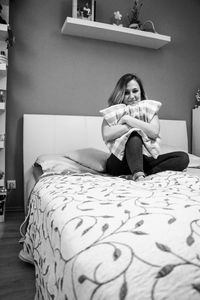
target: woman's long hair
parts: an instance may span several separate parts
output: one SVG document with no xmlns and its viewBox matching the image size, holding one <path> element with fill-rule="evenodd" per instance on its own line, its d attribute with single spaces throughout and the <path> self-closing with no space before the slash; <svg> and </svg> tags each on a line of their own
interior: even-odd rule
<svg viewBox="0 0 200 300">
<path fill-rule="evenodd" d="M 144 89 L 141 79 L 136 75 L 131 73 L 129 73 L 124 75 L 118 80 L 118 81 L 115 87 L 108 100 L 108 105 L 110 106 L 123 103 L 124 98 L 125 96 L 125 92 L 127 85 L 131 80 L 135 80 L 138 84 L 140 88 L 141 92 L 141 100 L 145 100 L 146 99 L 146 95 Z"/>
</svg>

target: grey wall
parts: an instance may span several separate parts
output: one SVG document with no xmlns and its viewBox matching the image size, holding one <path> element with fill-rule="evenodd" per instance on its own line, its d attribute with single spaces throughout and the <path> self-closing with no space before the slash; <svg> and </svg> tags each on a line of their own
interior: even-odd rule
<svg viewBox="0 0 200 300">
<path fill-rule="evenodd" d="M 71 16 L 72 0 L 22 0 L 18 1 L 10 0 L 10 23 L 14 31 L 16 42 L 15 46 L 9 50 L 8 91 L 7 116 L 7 179 L 17 179 L 17 189 L 9 194 L 7 207 L 19 209 L 23 207 L 23 188 L 22 139 L 22 117 L 24 113 L 57 114 L 86 115 L 98 115 L 100 109 L 107 105 L 107 99 L 116 82 L 121 75 L 128 72 L 136 72 L 143 80 L 149 98 L 161 101 L 163 105 L 160 111 L 160 118 L 171 119 L 184 119 L 188 122 L 189 148 L 191 144 L 191 110 L 194 105 L 195 99 L 194 95 L 199 85 L 200 71 L 199 65 L 200 59 L 200 4 L 199 0 L 158 0 L 144 1 L 142 12 L 142 21 L 149 19 L 153 20 L 158 33 L 172 36 L 172 42 L 159 50 L 154 50 L 106 42 L 67 36 L 61 34 L 61 28 L 67 15 Z M 127 0 L 97 0 L 97 21 L 108 23 L 114 11 L 120 10 L 124 16 L 130 7 L 133 1 Z"/>
</svg>

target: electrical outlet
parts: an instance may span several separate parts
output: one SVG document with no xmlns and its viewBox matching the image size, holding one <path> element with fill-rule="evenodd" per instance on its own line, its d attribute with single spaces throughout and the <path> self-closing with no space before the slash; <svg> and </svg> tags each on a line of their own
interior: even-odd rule
<svg viewBox="0 0 200 300">
<path fill-rule="evenodd" d="M 7 180 L 7 189 L 10 190 L 16 189 L 16 180 Z"/>
</svg>

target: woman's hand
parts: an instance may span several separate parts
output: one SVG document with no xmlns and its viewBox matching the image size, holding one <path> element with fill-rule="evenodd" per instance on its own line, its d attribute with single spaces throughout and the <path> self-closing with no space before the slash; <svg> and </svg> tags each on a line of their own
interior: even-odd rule
<svg viewBox="0 0 200 300">
<path fill-rule="evenodd" d="M 128 132 L 130 128 L 126 123 L 114 125 L 113 126 L 109 126 L 107 122 L 104 120 L 103 119 L 102 128 L 102 132 L 103 140 L 106 142 L 108 142 L 116 139 L 120 137 L 124 134 Z"/>
<path fill-rule="evenodd" d="M 119 124 L 127 125 L 130 128 L 137 128 L 142 130 L 146 133 L 148 137 L 152 139 L 156 139 L 158 137 L 160 129 L 159 120 L 157 115 L 154 116 L 150 123 L 145 122 L 128 115 L 125 115 L 120 119 Z"/>
<path fill-rule="evenodd" d="M 122 116 L 122 117 L 118 123 L 119 124 L 125 124 L 131 126 L 129 125 L 130 119 L 130 118 L 134 118 L 132 117 L 129 116 L 129 115 L 126 115 Z"/>
</svg>

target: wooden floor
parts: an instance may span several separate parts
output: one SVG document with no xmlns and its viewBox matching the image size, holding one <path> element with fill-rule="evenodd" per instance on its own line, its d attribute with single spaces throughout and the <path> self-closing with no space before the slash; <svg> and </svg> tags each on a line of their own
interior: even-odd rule
<svg viewBox="0 0 200 300">
<path fill-rule="evenodd" d="M 19 227 L 22 222 L 24 217 L 22 212 L 6 212 L 6 219 L 5 223 L 0 223 L 0 299 L 5 300 L 33 300 L 35 292 L 34 283 L 34 268 L 32 265 L 23 262 L 18 258 L 18 254 L 22 246 L 17 242 L 20 238 Z"/>
</svg>

